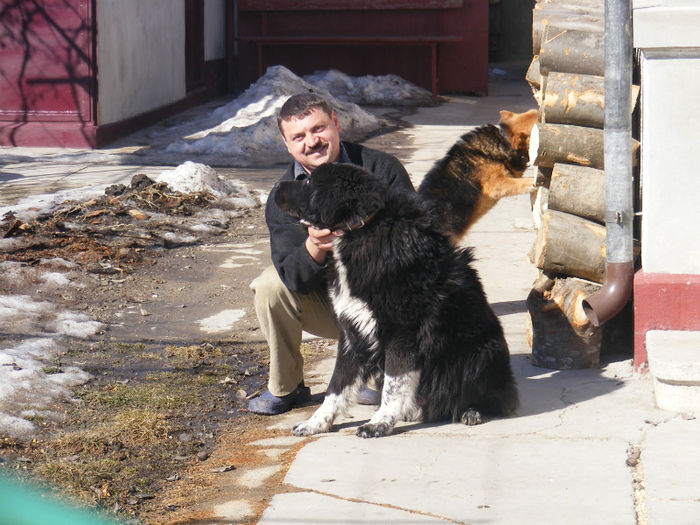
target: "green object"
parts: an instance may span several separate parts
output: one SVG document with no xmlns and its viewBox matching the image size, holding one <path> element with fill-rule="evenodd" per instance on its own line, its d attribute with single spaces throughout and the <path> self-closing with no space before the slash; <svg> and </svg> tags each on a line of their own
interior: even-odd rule
<svg viewBox="0 0 700 525">
<path fill-rule="evenodd" d="M 20 485 L 0 476 L 0 525 L 115 525 L 119 522 L 107 518 L 89 510 L 81 509 L 60 501 L 38 489 Z"/>
</svg>

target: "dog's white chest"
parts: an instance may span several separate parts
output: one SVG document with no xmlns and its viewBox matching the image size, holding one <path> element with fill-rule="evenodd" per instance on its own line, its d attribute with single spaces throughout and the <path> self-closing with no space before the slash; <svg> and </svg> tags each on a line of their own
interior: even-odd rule
<svg viewBox="0 0 700 525">
<path fill-rule="evenodd" d="M 376 345 L 376 327 L 377 323 L 374 315 L 371 309 L 367 303 L 361 299 L 353 295 L 348 280 L 348 270 L 343 262 L 341 257 L 337 254 L 339 250 L 335 250 L 333 254 L 337 276 L 337 281 L 332 288 L 330 293 L 333 306 L 337 316 L 344 323 L 348 323 L 367 340 L 372 348 Z"/>
</svg>

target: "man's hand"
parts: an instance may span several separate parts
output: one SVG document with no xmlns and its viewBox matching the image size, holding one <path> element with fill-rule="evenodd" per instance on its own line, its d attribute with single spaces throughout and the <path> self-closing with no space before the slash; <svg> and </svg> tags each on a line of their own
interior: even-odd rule
<svg viewBox="0 0 700 525">
<path fill-rule="evenodd" d="M 308 236 L 305 245 L 307 250 L 311 256 L 317 263 L 322 264 L 324 263 L 327 255 L 332 249 L 334 239 L 339 236 L 342 232 L 333 232 L 329 229 L 317 229 L 311 226 L 308 229 Z"/>
</svg>

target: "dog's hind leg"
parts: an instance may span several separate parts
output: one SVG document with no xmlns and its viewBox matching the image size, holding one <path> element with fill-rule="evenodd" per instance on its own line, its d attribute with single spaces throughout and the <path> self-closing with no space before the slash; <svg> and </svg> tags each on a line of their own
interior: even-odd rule
<svg viewBox="0 0 700 525">
<path fill-rule="evenodd" d="M 460 422 L 466 425 L 470 426 L 482 424 L 489 420 L 481 414 L 481 412 L 474 408 L 470 408 L 462 413 L 460 418 Z"/>
<path fill-rule="evenodd" d="M 420 419 L 421 410 L 416 401 L 416 394 L 420 378 L 420 371 L 414 370 L 395 376 L 385 375 L 382 393 L 381 405 L 370 421 L 357 429 L 356 435 L 364 438 L 385 436 L 390 434 L 398 421 L 411 421 Z"/>
</svg>

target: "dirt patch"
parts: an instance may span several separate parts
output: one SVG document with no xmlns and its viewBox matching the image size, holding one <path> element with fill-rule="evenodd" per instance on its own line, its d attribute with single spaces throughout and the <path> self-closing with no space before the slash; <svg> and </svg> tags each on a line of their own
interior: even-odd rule
<svg viewBox="0 0 700 525">
<path fill-rule="evenodd" d="M 75 346 L 55 366 L 80 363 L 96 377 L 75 392 L 77 403 L 64 407 L 64 418 L 61 422 L 41 421 L 42 432 L 29 442 L 4 438 L 0 447 L 4 469 L 23 478 L 46 483 L 80 505 L 86 504 L 120 516 L 136 517 L 143 523 L 186 523 L 206 515 L 206 511 L 198 511 L 198 504 L 218 498 L 225 473 L 235 470 L 239 473 L 266 463 L 266 458 L 249 442 L 289 432 L 267 429 L 271 419 L 247 413 L 247 397 L 264 387 L 266 378 L 266 347 L 262 344 L 203 344 L 199 346 L 160 348 L 156 345 L 108 344 L 98 343 Z M 255 515 L 259 515 L 270 498 L 277 492 L 294 453 L 287 453 L 274 461 L 282 466 L 278 474 L 253 490 L 238 486 L 227 498 L 241 498 L 256 502 Z M 331 354 L 326 341 L 316 341 L 310 354 L 318 358 Z"/>
<path fill-rule="evenodd" d="M 167 184 L 153 181 L 144 175 L 135 175 L 130 186 L 118 185 L 108 187 L 104 196 L 83 202 L 68 201 L 52 212 L 40 215 L 33 220 L 24 221 L 9 211 L 0 221 L 0 237 L 17 239 L 16 244 L 6 247 L 0 259 L 34 263 L 50 257 L 58 257 L 88 265 L 86 269 L 94 273 L 111 274 L 130 272 L 134 263 L 142 262 L 145 249 L 158 247 L 171 248 L 196 243 L 215 235 L 224 233 L 233 219 L 254 209 L 255 205 L 237 209 L 232 202 L 223 202 L 207 192 L 182 193 L 170 190 Z"/>
<path fill-rule="evenodd" d="M 248 284 L 269 262 L 263 206 L 222 208 L 211 195 L 174 193 L 165 186 L 140 179 L 127 188 L 112 188 L 111 194 L 86 202 L 68 202 L 52 213 L 27 222 L 9 215 L 0 224 L 0 236 L 14 240 L 0 259 L 20 264 L 23 278 L 3 280 L 1 294 L 40 294 L 43 300 L 83 313 L 104 324 L 102 330 L 89 339 L 67 338 L 63 349 L 42 371 L 49 375 L 74 366 L 91 373 L 91 381 L 75 389 L 71 401 L 57 401 L 53 411 L 58 417 L 32 416 L 41 431 L 31 439 L 1 438 L 0 443 L 0 466 L 11 475 L 44 483 L 76 502 L 146 523 L 190 523 L 206 514 L 197 504 L 216 497 L 221 481 L 268 460 L 246 445 L 261 436 L 270 437 L 280 431 L 267 430 L 269 419 L 246 412 L 247 400 L 265 388 L 268 360 L 267 347 L 258 330 Z M 261 488 L 239 488 L 241 496 L 257 502 L 251 511 L 258 516 L 282 479 L 279 473 Z M 42 287 L 41 272 L 65 272 L 76 286 Z M 304 349 L 309 363 L 331 354 L 329 341 L 314 341 Z M 222 327 L 203 322 L 229 311 L 241 312 L 234 323 Z M 7 332 L 0 335 L 2 344 L 18 342 L 28 334 Z M 281 474 L 293 457 L 293 450 L 273 460 L 282 464 Z"/>
</svg>

